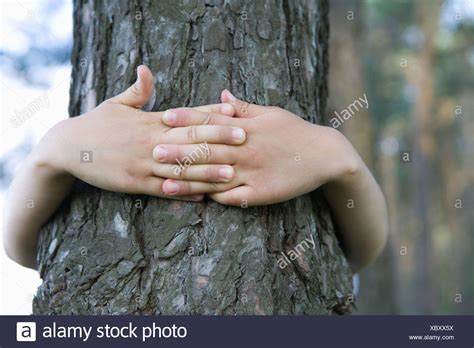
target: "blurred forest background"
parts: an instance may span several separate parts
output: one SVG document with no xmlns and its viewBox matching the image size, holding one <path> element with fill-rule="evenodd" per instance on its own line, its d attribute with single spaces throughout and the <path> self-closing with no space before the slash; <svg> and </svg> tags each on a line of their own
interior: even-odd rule
<svg viewBox="0 0 474 348">
<path fill-rule="evenodd" d="M 326 114 L 326 121 L 365 94 L 370 107 L 358 111 L 339 128 L 350 139 L 373 172 L 385 193 L 389 207 L 391 232 L 388 246 L 377 262 L 362 272 L 356 314 L 474 314 L 474 236 L 473 141 L 474 127 L 472 119 L 474 107 L 474 0 L 330 0 L 330 68 L 329 85 L 330 97 Z M 5 202 L 4 195 L 15 169 L 46 130 L 59 120 L 67 117 L 68 89 L 71 68 L 69 58 L 72 42 L 71 1 L 53 1 L 4 0 L 1 5 L 0 68 L 1 113 L 0 188 L 1 210 Z M 31 314 L 31 300 L 40 281 L 35 272 L 23 268 L 6 259 L 2 247 L 0 253 L 0 314 Z M 12 127 L 11 116 L 23 113 L 24 123 Z M 48 103 L 42 105 L 34 102 L 45 95 Z M 24 113 L 34 107 L 34 113 Z"/>
<path fill-rule="evenodd" d="M 473 113 L 474 109 L 474 1 L 408 0 L 385 1 L 331 0 L 330 5 L 330 73 L 329 84 L 330 96 L 327 120 L 366 92 L 369 108 L 363 109 L 342 124 L 343 133 L 350 139 L 375 175 L 385 193 L 389 209 L 391 230 L 388 246 L 375 264 L 362 271 L 357 313 L 364 314 L 461 314 L 474 313 L 474 201 Z"/>
</svg>

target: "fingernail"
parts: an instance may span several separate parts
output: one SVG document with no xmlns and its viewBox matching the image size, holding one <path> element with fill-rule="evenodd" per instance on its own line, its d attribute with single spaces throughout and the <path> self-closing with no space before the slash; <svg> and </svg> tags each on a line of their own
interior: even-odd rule
<svg viewBox="0 0 474 348">
<path fill-rule="evenodd" d="M 232 131 L 232 136 L 235 140 L 242 141 L 245 139 L 245 133 L 243 129 L 234 127 Z"/>
<path fill-rule="evenodd" d="M 230 91 L 226 89 L 226 93 L 228 94 L 230 100 L 232 101 L 236 101 L 237 99 Z"/>
<path fill-rule="evenodd" d="M 233 114 L 234 109 L 231 105 L 227 104 L 224 104 L 221 108 L 221 112 L 224 114 Z"/>
<path fill-rule="evenodd" d="M 156 146 L 154 150 L 154 155 L 155 159 L 156 159 L 161 162 L 162 161 L 166 160 L 168 152 L 163 148 L 159 146 Z"/>
<path fill-rule="evenodd" d="M 231 179 L 233 176 L 234 172 L 232 168 L 230 167 L 223 167 L 219 169 L 219 174 L 222 178 L 227 179 Z"/>
<path fill-rule="evenodd" d="M 165 112 L 163 116 L 164 121 L 168 123 L 172 123 L 176 121 L 176 113 L 170 110 L 165 111 Z"/>
<path fill-rule="evenodd" d="M 165 184 L 166 190 L 165 188 L 165 193 L 168 194 L 172 195 L 178 193 L 179 189 L 179 185 L 173 182 L 167 182 L 166 186 Z"/>
<path fill-rule="evenodd" d="M 204 195 L 200 194 L 201 195 L 194 195 L 189 198 L 194 201 L 199 201 L 203 199 Z"/>
<path fill-rule="evenodd" d="M 138 66 L 136 71 L 137 73 L 137 79 L 135 83 L 136 87 L 140 92 L 142 87 L 142 85 L 141 87 L 142 83 L 139 73 L 138 73 L 139 71 Z"/>
</svg>

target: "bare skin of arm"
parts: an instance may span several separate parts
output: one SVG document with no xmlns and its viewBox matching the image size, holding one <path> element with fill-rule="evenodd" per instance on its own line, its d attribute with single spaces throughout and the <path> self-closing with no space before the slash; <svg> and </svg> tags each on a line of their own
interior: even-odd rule
<svg viewBox="0 0 474 348">
<path fill-rule="evenodd" d="M 142 193 L 160 197 L 193 200 L 200 200 L 204 194 L 223 204 L 242 206 L 272 204 L 290 199 L 322 187 L 336 219 L 345 252 L 355 271 L 372 261 L 384 247 L 387 236 L 387 214 L 384 197 L 372 175 L 352 146 L 341 133 L 331 128 L 314 125 L 281 108 L 252 105 L 238 100 L 227 91 L 222 92 L 222 104 L 192 108 L 179 108 L 160 113 L 137 112 L 136 108 L 145 103 L 151 94 L 153 83 L 151 73 L 146 67 L 139 67 L 137 82 L 125 92 L 105 102 L 87 114 L 61 122 L 49 132 L 25 162 L 9 189 L 8 206 L 5 213 L 4 244 L 7 254 L 20 264 L 34 269 L 38 231 L 58 207 L 70 189 L 75 177 L 101 188 L 117 192 Z M 180 162 L 204 143 L 208 145 L 208 154 L 199 157 L 183 171 L 174 171 L 177 158 Z M 93 162 L 85 164 L 79 161 L 80 151 L 93 151 Z"/>
<path fill-rule="evenodd" d="M 174 194 L 187 194 L 194 191 L 210 192 L 209 197 L 223 204 L 238 206 L 250 206 L 272 204 L 288 200 L 309 192 L 321 187 L 330 206 L 342 239 L 342 244 L 353 271 L 357 271 L 375 259 L 385 246 L 388 233 L 388 219 L 385 199 L 382 192 L 369 170 L 348 140 L 339 132 L 332 128 L 312 124 L 281 108 L 249 104 L 237 99 L 229 92 L 225 90 L 221 96 L 222 102 L 232 104 L 236 111 L 236 117 L 215 118 L 212 123 L 244 128 L 247 136 L 245 143 L 237 147 L 223 147 L 211 145 L 211 161 L 233 164 L 235 175 L 231 182 L 214 185 L 207 183 L 191 182 L 169 179 L 164 182 L 163 189 L 166 193 L 170 185 L 180 187 Z M 205 115 L 200 115 L 186 108 L 172 109 L 176 116 L 173 122 L 167 122 L 171 126 L 181 126 L 188 122 L 199 122 L 198 118 L 204 119 Z M 160 145 L 167 149 L 169 158 L 176 158 L 190 150 L 170 145 Z"/>
<path fill-rule="evenodd" d="M 9 257 L 21 265 L 35 269 L 38 231 L 56 210 L 70 190 L 76 177 L 90 184 L 106 190 L 129 193 L 145 194 L 160 197 L 197 201 L 203 199 L 203 193 L 190 190 L 185 196 L 178 193 L 171 196 L 162 191 L 164 179 L 175 177 L 175 165 L 156 163 L 152 157 L 159 158 L 159 151 L 152 152 L 157 143 L 178 144 L 187 144 L 218 143 L 222 146 L 234 146 L 242 143 L 245 139 L 245 132 L 241 129 L 229 126 L 205 125 L 189 123 L 182 127 L 172 128 L 166 125 L 163 121 L 168 115 L 162 112 L 144 112 L 137 109 L 147 101 L 153 91 L 153 76 L 147 67 L 141 65 L 138 69 L 138 81 L 125 92 L 108 100 L 84 115 L 62 121 L 48 132 L 24 163 L 22 167 L 17 173 L 9 189 L 4 218 L 3 239 L 5 251 Z M 203 182 L 220 183 L 230 181 L 234 175 L 233 168 L 228 165 L 207 163 L 204 155 L 200 165 L 193 165 L 177 176 L 182 179 Z M 226 104 L 218 104 L 194 108 L 194 112 L 206 113 L 215 117 L 228 117 L 234 114 L 233 106 Z M 92 163 L 80 163 L 81 151 L 92 151 Z"/>
</svg>

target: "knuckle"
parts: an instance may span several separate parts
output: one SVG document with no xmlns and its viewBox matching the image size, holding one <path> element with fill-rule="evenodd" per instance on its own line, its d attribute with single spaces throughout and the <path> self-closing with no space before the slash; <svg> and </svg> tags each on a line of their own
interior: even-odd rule
<svg viewBox="0 0 474 348">
<path fill-rule="evenodd" d="M 172 163 L 176 163 L 179 159 L 180 162 L 186 155 L 185 150 L 180 146 L 176 146 L 176 148 L 170 148 L 168 154 L 170 160 L 175 161 Z"/>
<path fill-rule="evenodd" d="M 261 157 L 260 151 L 255 148 L 251 146 L 246 146 L 243 150 L 242 152 L 243 158 L 251 158 L 254 160 L 250 163 L 253 163 L 258 164 L 256 163 L 261 163 L 260 159 L 261 161 L 260 155 Z"/>
<path fill-rule="evenodd" d="M 149 175 L 150 170 L 155 171 L 156 170 L 147 165 L 143 165 L 139 163 L 130 163 L 125 169 L 118 177 L 117 183 L 120 187 L 120 192 L 133 193 L 138 193 L 144 190 L 144 185 Z"/>
<path fill-rule="evenodd" d="M 161 120 L 156 117 L 157 116 L 151 113 L 141 113 L 139 118 L 137 118 L 139 124 L 143 125 L 144 127 L 148 127 L 160 124 Z"/>
<path fill-rule="evenodd" d="M 130 94 L 134 97 L 136 97 L 140 96 L 140 92 L 135 84 L 133 84 L 129 89 Z"/>
<path fill-rule="evenodd" d="M 221 184 L 214 182 L 215 183 L 211 183 L 213 193 L 214 192 L 218 192 L 222 190 L 221 188 L 222 186 Z"/>
<path fill-rule="evenodd" d="M 147 176 L 160 176 L 160 171 L 159 168 L 161 167 L 154 162 L 151 162 L 147 169 L 147 173 L 146 171 Z"/>
<path fill-rule="evenodd" d="M 204 150 L 204 154 L 206 163 L 210 163 L 211 161 L 212 155 L 212 151 L 211 146 L 206 146 L 208 147 Z"/>
<path fill-rule="evenodd" d="M 214 118 L 212 112 L 206 112 L 206 114 L 204 118 L 202 123 L 203 125 L 207 125 L 212 124 Z"/>
<path fill-rule="evenodd" d="M 197 130 L 196 126 L 192 125 L 193 126 L 189 126 L 187 130 L 187 136 L 190 141 L 195 141 L 196 139 Z"/>
<path fill-rule="evenodd" d="M 187 178 L 187 173 L 188 173 L 187 169 L 189 168 L 188 166 L 184 166 L 180 168 L 179 167 L 178 174 L 177 172 L 179 179 L 184 180 Z"/>
<path fill-rule="evenodd" d="M 118 178 L 117 183 L 119 185 L 120 191 L 125 192 L 131 192 L 135 191 L 137 180 L 136 176 L 127 171 Z"/>
<path fill-rule="evenodd" d="M 257 120 L 250 118 L 249 118 L 247 123 L 245 127 L 245 131 L 247 135 L 258 132 L 261 130 L 261 125 L 259 125 Z"/>
<path fill-rule="evenodd" d="M 151 147 L 153 143 L 154 145 L 154 139 L 150 134 L 146 134 L 142 133 L 135 136 L 135 142 L 139 145 L 149 147 Z"/>
<path fill-rule="evenodd" d="M 247 102 L 240 102 L 239 108 L 241 113 L 243 114 L 247 114 L 250 106 L 251 105 Z"/>
</svg>

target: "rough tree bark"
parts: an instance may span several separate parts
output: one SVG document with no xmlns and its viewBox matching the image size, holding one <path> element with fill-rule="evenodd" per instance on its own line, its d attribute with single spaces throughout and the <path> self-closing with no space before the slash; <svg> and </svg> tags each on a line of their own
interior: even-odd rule
<svg viewBox="0 0 474 348">
<path fill-rule="evenodd" d="M 304 314 L 349 313 L 351 309 L 351 273 L 335 235 L 328 209 L 320 197 L 307 195 L 282 204 L 252 208 L 227 207 L 213 202 L 189 203 L 108 192 L 84 185 L 75 190 L 54 217 L 42 230 L 38 250 L 38 267 L 43 281 L 34 300 L 34 313 L 87 314 Z M 76 0 L 74 8 L 73 82 L 71 88 L 70 115 L 78 115 L 126 88 L 134 81 L 136 66 L 145 62 L 155 74 L 156 90 L 155 110 L 185 105 L 190 106 L 217 102 L 219 93 L 225 87 L 240 97 L 253 103 L 281 105 L 313 122 L 319 122 L 326 98 L 327 48 L 328 25 L 326 1 L 159 1 L 107 1 Z M 312 236 L 317 244 L 314 250 L 308 250 L 284 269 L 279 268 L 276 260 L 302 240 Z"/>
</svg>

